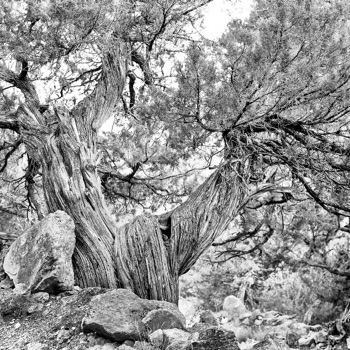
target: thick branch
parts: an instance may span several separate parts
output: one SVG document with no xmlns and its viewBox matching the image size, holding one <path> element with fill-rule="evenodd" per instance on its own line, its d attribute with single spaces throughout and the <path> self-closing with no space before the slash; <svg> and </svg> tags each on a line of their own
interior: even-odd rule
<svg viewBox="0 0 350 350">
<path fill-rule="evenodd" d="M 16 113 L 8 113 L 8 114 L 1 116 L 0 114 L 0 129 L 7 129 L 17 132 L 15 133 L 19 133 L 19 124 Z"/>
<path fill-rule="evenodd" d="M 303 259 L 302 263 L 312 267 L 321 268 L 326 270 L 333 274 L 349 278 L 350 276 L 350 272 L 348 271 L 344 271 L 325 265 L 308 261 L 304 260 Z"/>
</svg>

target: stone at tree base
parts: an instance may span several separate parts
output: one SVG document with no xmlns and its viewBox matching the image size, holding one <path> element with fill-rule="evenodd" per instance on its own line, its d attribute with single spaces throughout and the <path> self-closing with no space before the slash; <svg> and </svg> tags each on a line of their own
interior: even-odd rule
<svg viewBox="0 0 350 350">
<path fill-rule="evenodd" d="M 120 342 L 127 340 L 141 340 L 147 338 L 147 326 L 141 321 L 151 310 L 162 309 L 168 310 L 174 315 L 178 315 L 178 323 L 183 329 L 185 324 L 185 318 L 179 311 L 176 305 L 168 302 L 142 299 L 129 290 L 125 289 L 115 289 L 93 297 L 90 303 L 90 309 L 88 313 L 83 319 L 82 326 L 84 332 L 95 332 L 107 338 Z"/>
<path fill-rule="evenodd" d="M 64 212 L 58 211 L 50 214 L 38 223 L 30 228 L 13 242 L 4 260 L 4 270 L 8 276 L 12 279 L 15 285 L 15 291 L 19 294 L 24 294 L 30 291 L 45 291 L 51 293 L 55 293 L 67 290 L 72 289 L 74 285 L 74 276 L 72 262 L 72 257 L 75 245 L 74 221 Z"/>
<path fill-rule="evenodd" d="M 176 315 L 174 315 L 171 311 L 163 309 L 156 310 L 152 310 L 142 319 L 142 323 L 147 326 L 147 331 L 152 332 L 158 329 L 166 329 L 175 328 L 184 329 L 183 324 Z"/>
</svg>

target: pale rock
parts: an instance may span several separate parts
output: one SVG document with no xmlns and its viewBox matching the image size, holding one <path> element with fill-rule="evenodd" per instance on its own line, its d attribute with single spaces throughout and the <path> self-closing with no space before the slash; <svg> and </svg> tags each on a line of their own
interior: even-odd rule
<svg viewBox="0 0 350 350">
<path fill-rule="evenodd" d="M 30 228 L 13 242 L 4 260 L 3 268 L 6 274 L 13 280 L 15 287 L 15 291 L 19 294 L 24 294 L 29 291 L 46 291 L 52 293 L 72 289 L 74 285 L 74 276 L 72 262 L 72 255 L 74 250 L 75 244 L 74 222 L 64 211 L 59 211 L 50 214 L 38 223 Z"/>
<path fill-rule="evenodd" d="M 164 331 L 161 329 L 159 329 L 149 334 L 149 339 L 151 344 L 156 347 L 159 348 L 163 348 L 164 344 L 166 340 L 165 339 Z"/>
<path fill-rule="evenodd" d="M 174 342 L 167 346 L 165 350 L 181 350 L 190 349 L 191 343 L 189 341 L 183 340 L 178 340 Z"/>
<path fill-rule="evenodd" d="M 182 340 L 187 341 L 191 336 L 192 335 L 188 332 L 178 329 L 165 329 L 167 330 L 163 330 L 166 341 L 166 345 L 171 344 L 176 341 L 178 340 Z"/>
<path fill-rule="evenodd" d="M 48 350 L 48 346 L 43 344 L 39 342 L 32 342 L 28 344 L 27 345 L 27 350 Z"/>
<path fill-rule="evenodd" d="M 309 348 L 312 344 L 316 344 L 315 343 L 314 335 L 309 335 L 311 336 L 300 338 L 298 341 L 299 347 L 300 349 L 304 349 Z"/>
<path fill-rule="evenodd" d="M 31 299 L 33 302 L 44 303 L 48 301 L 49 301 L 50 298 L 49 293 L 45 292 L 39 292 L 31 295 Z"/>
<path fill-rule="evenodd" d="M 27 309 L 27 313 L 29 314 L 32 314 L 36 312 L 40 312 L 43 309 L 44 305 L 40 303 L 36 303 L 38 304 L 34 304 L 30 305 Z"/>
<path fill-rule="evenodd" d="M 195 315 L 197 310 L 195 306 L 192 302 L 187 299 L 183 298 L 180 297 L 178 303 L 178 307 L 181 313 L 185 316 L 186 320 L 186 324 L 187 326 L 191 325 L 193 319 Z"/>
<path fill-rule="evenodd" d="M 102 348 L 102 346 L 100 345 L 95 345 L 93 346 L 88 348 L 88 350 L 101 350 Z"/>
<path fill-rule="evenodd" d="M 114 350 L 118 348 L 111 343 L 105 343 L 107 344 L 102 345 L 101 350 Z"/>
<path fill-rule="evenodd" d="M 235 320 L 239 321 L 239 317 L 243 314 L 247 312 L 247 310 L 243 302 L 238 298 L 232 295 L 226 297 L 223 304 L 223 310 L 226 314 L 226 316 L 230 322 L 230 320 Z"/>
<path fill-rule="evenodd" d="M 134 350 L 134 348 L 124 344 L 123 344 L 116 349 L 120 350 Z"/>
<path fill-rule="evenodd" d="M 71 334 L 70 330 L 64 328 L 59 331 L 56 339 L 59 344 L 61 344 L 65 342 L 70 338 Z"/>
</svg>

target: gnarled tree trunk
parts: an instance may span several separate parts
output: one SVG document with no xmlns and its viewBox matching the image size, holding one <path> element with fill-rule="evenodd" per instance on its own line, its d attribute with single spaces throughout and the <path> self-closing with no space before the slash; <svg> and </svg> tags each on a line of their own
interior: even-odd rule
<svg viewBox="0 0 350 350">
<path fill-rule="evenodd" d="M 13 84 L 23 92 L 26 101 L 18 110 L 12 125 L 13 129 L 21 135 L 31 159 L 41 165 L 45 198 L 50 212 L 62 210 L 68 213 L 75 221 L 77 243 L 73 258 L 76 282 L 81 286 L 123 287 L 132 289 L 135 293 L 144 298 L 178 302 L 178 282 L 179 276 L 189 270 L 201 254 L 226 227 L 237 213 L 244 198 L 244 190 L 234 164 L 227 164 L 218 170 L 194 192 L 190 198 L 176 209 L 158 218 L 150 216 L 140 216 L 125 226 L 117 229 L 105 205 L 97 172 L 98 158 L 96 147 L 96 133 L 99 128 L 112 114 L 115 106 L 119 99 L 125 82 L 127 53 L 121 44 L 116 45 L 113 52 L 107 53 L 102 62 L 101 78 L 92 94 L 87 97 L 70 111 L 62 107 L 41 113 L 38 99 L 33 86 L 27 81 L 25 76 L 18 76 L 4 67 L 0 67 L 0 78 Z M 163 226 L 167 226 L 166 233 Z"/>
</svg>

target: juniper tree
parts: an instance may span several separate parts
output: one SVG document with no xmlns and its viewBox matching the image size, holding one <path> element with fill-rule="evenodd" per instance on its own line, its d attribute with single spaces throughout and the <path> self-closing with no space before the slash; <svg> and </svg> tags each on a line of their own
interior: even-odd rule
<svg viewBox="0 0 350 350">
<path fill-rule="evenodd" d="M 64 210 L 75 220 L 77 243 L 73 258 L 76 282 L 81 286 L 126 287 L 145 298 L 178 301 L 178 277 L 189 270 L 201 254 L 227 227 L 244 208 L 263 206 L 291 199 L 293 186 L 302 186 L 313 199 L 329 210 L 348 213 L 348 207 L 331 201 L 331 194 L 335 184 L 345 192 L 348 188 L 348 101 L 349 77 L 347 5 L 345 1 L 259 1 L 247 22 L 232 20 L 220 42 L 214 43 L 189 35 L 189 28 L 196 20 L 196 11 L 210 1 L 131 1 L 27 1 L 1 2 L 1 29 L 2 60 L 0 70 L 3 90 L 0 128 L 10 130 L 16 138 L 2 147 L 3 165 L 14 150 L 23 144 L 27 154 L 31 181 L 40 173 L 46 204 L 49 211 Z M 206 159 L 208 168 L 214 156 L 221 162 L 195 191 L 186 190 L 187 199 L 162 215 L 140 215 L 122 227 L 117 227 L 107 207 L 104 194 L 136 201 L 147 200 L 148 193 L 161 194 L 173 191 L 161 186 L 170 170 L 180 168 L 183 161 L 192 162 L 199 157 Z M 99 149 L 99 129 L 113 115 L 120 126 L 103 145 L 111 147 L 110 151 Z M 9 99 L 9 91 L 15 91 L 15 99 Z"/>
</svg>

